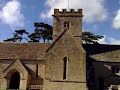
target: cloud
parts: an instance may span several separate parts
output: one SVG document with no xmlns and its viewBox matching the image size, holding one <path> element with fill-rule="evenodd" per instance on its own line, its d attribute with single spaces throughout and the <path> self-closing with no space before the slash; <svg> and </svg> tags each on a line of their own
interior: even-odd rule
<svg viewBox="0 0 120 90">
<path fill-rule="evenodd" d="M 117 12 L 117 13 L 113 21 L 113 26 L 112 24 L 113 28 L 118 29 L 120 28 L 120 8 Z"/>
<path fill-rule="evenodd" d="M 107 17 L 107 13 L 106 8 L 105 10 L 103 3 L 104 5 L 104 0 L 73 0 L 75 1 L 69 0 L 70 1 L 70 5 L 69 3 L 70 8 L 78 9 L 81 8 L 83 9 L 84 19 L 82 19 L 86 22 L 91 22 L 102 21 L 106 19 Z M 60 9 L 67 8 L 68 6 L 68 2 L 67 2 L 68 0 L 47 0 L 45 4 L 47 7 L 47 9 L 40 14 L 41 18 L 44 16 L 44 18 L 51 18 L 51 16 L 53 13 L 53 9 L 56 8 Z"/>
<path fill-rule="evenodd" d="M 112 37 L 109 37 L 105 35 L 102 35 L 105 37 L 101 39 L 98 41 L 100 44 L 109 44 L 116 45 L 120 45 L 120 40 Z"/>
<path fill-rule="evenodd" d="M 7 2 L 2 8 L 0 11 L 0 21 L 4 23 L 9 25 L 10 27 L 14 28 L 19 27 L 23 27 L 24 25 L 24 17 L 22 13 L 21 12 L 21 5 L 19 1 L 15 0 L 10 0 L 12 1 Z"/>
<path fill-rule="evenodd" d="M 113 44 L 120 45 L 120 40 L 116 39 L 112 37 L 109 38 L 110 44 Z"/>
<path fill-rule="evenodd" d="M 98 43 L 103 44 L 107 44 L 108 43 L 106 39 L 107 39 L 106 35 L 102 35 L 105 37 L 101 39 L 98 41 Z"/>
</svg>

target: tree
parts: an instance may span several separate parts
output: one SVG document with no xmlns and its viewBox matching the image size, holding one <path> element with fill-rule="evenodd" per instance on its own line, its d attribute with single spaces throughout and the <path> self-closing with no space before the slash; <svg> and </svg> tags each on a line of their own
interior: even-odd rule
<svg viewBox="0 0 120 90">
<path fill-rule="evenodd" d="M 82 35 L 82 39 L 83 43 L 88 44 L 98 44 L 98 40 L 102 39 L 104 36 L 100 35 L 94 35 L 93 33 L 89 32 L 83 32 Z"/>
<path fill-rule="evenodd" d="M 34 32 L 28 36 L 30 38 L 30 42 L 40 42 L 41 38 L 45 44 L 46 40 L 47 40 L 48 43 L 51 39 L 52 41 L 53 27 L 48 24 L 46 24 L 42 22 L 35 22 L 34 24 L 35 28 Z"/>
<path fill-rule="evenodd" d="M 29 34 L 26 30 L 22 29 L 20 30 L 15 30 L 14 34 L 13 32 L 13 37 L 12 38 L 8 38 L 8 39 L 2 41 L 9 42 L 20 42 L 24 39 L 28 41 L 28 39 L 24 37 L 23 38 L 23 34 L 25 34 L 29 35 Z"/>
<path fill-rule="evenodd" d="M 34 24 L 35 28 L 34 32 L 30 34 L 25 30 L 23 29 L 19 30 L 15 30 L 14 34 L 13 32 L 13 37 L 11 38 L 9 38 L 3 41 L 8 42 L 20 42 L 24 39 L 28 42 L 40 42 L 40 40 L 43 40 L 45 44 L 46 40 L 47 40 L 48 43 L 51 39 L 52 41 L 53 27 L 48 24 L 47 24 L 40 22 L 35 22 Z M 28 35 L 26 36 L 28 37 L 23 37 L 24 34 Z"/>
<path fill-rule="evenodd" d="M 13 33 L 13 37 L 11 38 L 6 39 L 8 40 L 4 40 L 4 41 L 9 42 L 20 42 L 24 39 L 28 42 L 40 42 L 42 39 L 45 44 L 46 40 L 48 43 L 51 39 L 52 40 L 53 31 L 53 27 L 48 24 L 41 22 L 35 22 L 34 25 L 35 29 L 33 33 L 29 34 L 26 30 L 23 29 L 19 30 L 15 30 L 15 33 Z M 101 35 L 94 35 L 93 33 L 89 32 L 83 32 L 82 35 L 82 39 L 83 43 L 88 44 L 98 44 L 98 40 L 102 39 L 104 37 Z M 24 34 L 28 36 L 26 38 L 22 36 L 24 35 Z"/>
<path fill-rule="evenodd" d="M 29 40 L 30 38 L 29 42 L 39 42 L 41 40 L 42 36 L 42 32 L 39 30 L 35 30 L 34 32 L 28 35 Z"/>
</svg>

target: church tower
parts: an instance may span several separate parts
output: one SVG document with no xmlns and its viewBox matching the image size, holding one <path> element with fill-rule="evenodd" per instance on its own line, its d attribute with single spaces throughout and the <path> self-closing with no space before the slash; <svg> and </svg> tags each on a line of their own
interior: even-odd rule
<svg viewBox="0 0 120 90">
<path fill-rule="evenodd" d="M 54 16 L 53 14 L 54 20 L 54 27 L 53 32 L 54 40 L 53 42 L 46 51 L 46 58 L 45 78 L 44 83 L 43 90 L 87 90 L 86 81 L 86 54 L 82 46 L 82 17 L 83 17 L 82 13 L 82 9 L 80 9 L 77 11 L 76 12 L 73 8 L 69 11 L 68 12 L 65 8 L 61 11 L 58 10 L 60 9 L 54 9 Z"/>
<path fill-rule="evenodd" d="M 54 19 L 54 23 L 53 34 L 54 40 L 64 31 L 66 27 L 68 27 L 70 31 L 73 35 L 75 38 L 81 37 L 80 38 L 81 38 L 82 34 L 82 17 L 83 17 L 82 13 L 82 9 L 78 9 L 76 12 L 74 9 L 70 9 L 70 11 L 68 11 L 65 9 L 64 9 L 61 11 L 58 10 L 60 9 L 54 9 L 54 16 L 53 14 Z M 81 43 L 81 39 L 80 40 L 79 38 L 80 43 Z"/>
</svg>

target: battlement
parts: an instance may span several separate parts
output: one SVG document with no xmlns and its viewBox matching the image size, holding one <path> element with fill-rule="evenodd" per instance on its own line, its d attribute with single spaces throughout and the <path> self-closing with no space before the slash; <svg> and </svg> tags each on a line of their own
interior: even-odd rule
<svg viewBox="0 0 120 90">
<path fill-rule="evenodd" d="M 58 9 L 54 9 L 54 15 L 52 16 L 83 16 L 82 13 L 82 9 L 77 9 L 77 11 L 74 9 L 66 10 L 68 9 L 62 9 L 62 11 L 61 11 Z"/>
</svg>

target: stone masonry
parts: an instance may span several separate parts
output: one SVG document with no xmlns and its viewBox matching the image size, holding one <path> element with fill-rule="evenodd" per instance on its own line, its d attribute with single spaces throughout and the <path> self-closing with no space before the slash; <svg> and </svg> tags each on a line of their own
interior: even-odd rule
<svg viewBox="0 0 120 90">
<path fill-rule="evenodd" d="M 53 18 L 54 16 L 54 24 L 53 33 L 54 39 L 53 43 L 24 43 L 4 43 L 0 43 L 0 88 L 3 89 L 11 89 L 32 90 L 87 90 L 86 77 L 86 53 L 82 46 L 82 17 L 83 17 L 82 13 L 82 9 L 77 10 L 76 12 L 73 8 L 69 11 L 68 12 L 65 8 L 61 11 L 55 8 Z"/>
</svg>

